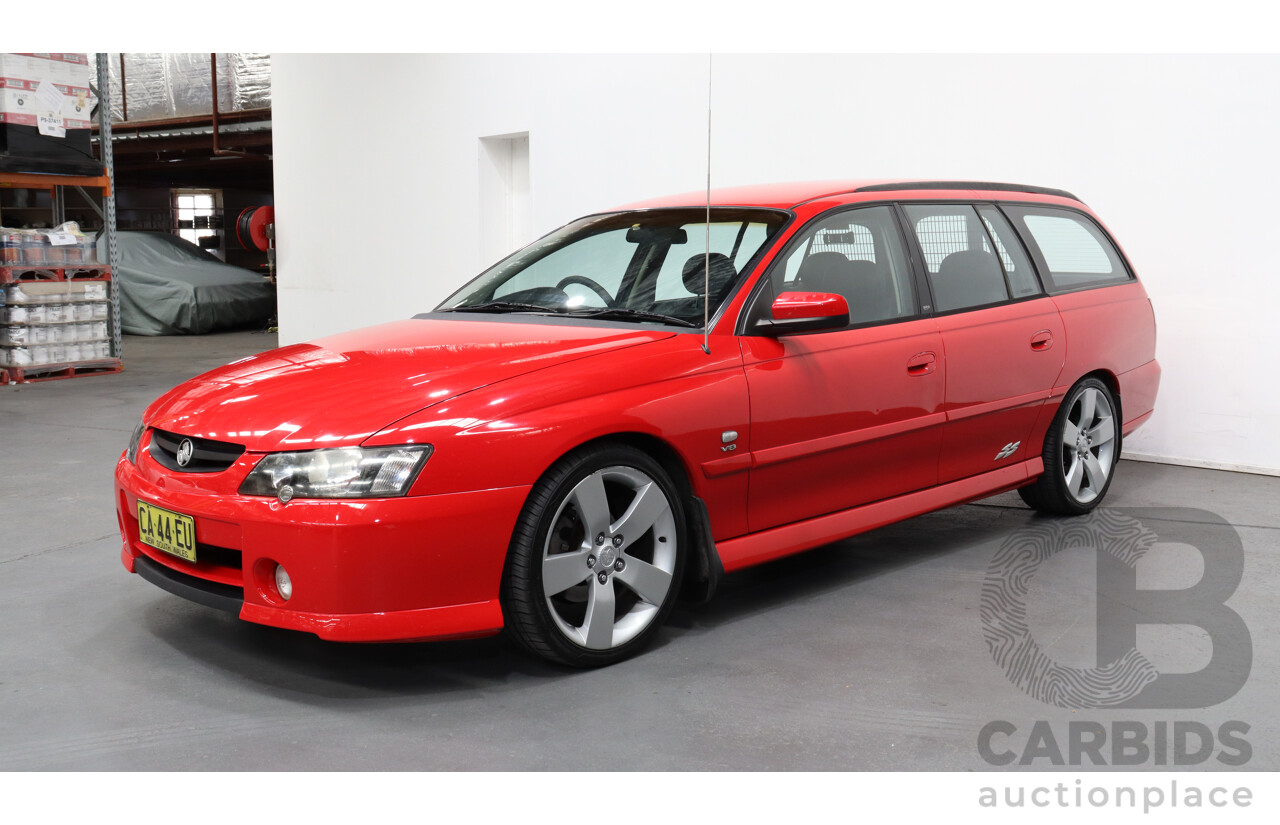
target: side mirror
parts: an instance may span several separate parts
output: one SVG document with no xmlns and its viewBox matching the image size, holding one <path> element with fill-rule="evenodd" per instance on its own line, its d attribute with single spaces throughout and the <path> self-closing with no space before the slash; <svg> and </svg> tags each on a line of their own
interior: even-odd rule
<svg viewBox="0 0 1280 825">
<path fill-rule="evenodd" d="M 771 320 L 763 319 L 757 323 L 756 329 L 763 334 L 777 336 L 791 333 L 842 328 L 849 323 L 849 308 L 845 297 L 832 293 L 788 292 L 780 294 L 774 301 L 771 308 Z"/>
</svg>

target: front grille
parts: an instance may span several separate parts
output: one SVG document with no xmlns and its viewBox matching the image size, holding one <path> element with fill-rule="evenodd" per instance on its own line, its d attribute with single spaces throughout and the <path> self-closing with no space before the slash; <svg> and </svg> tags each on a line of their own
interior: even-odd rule
<svg viewBox="0 0 1280 825">
<path fill-rule="evenodd" d="M 200 570 L 207 570 L 211 568 L 221 568 L 238 573 L 243 571 L 243 551 L 197 542 L 195 566 L 183 559 L 179 559 L 147 544 L 139 539 L 135 542 L 135 547 L 145 553 L 153 555 L 167 562 L 173 562 L 184 567 Z"/>
<path fill-rule="evenodd" d="M 156 461 L 168 469 L 176 472 L 197 473 L 210 473 L 219 472 L 228 468 L 244 453 L 245 449 L 243 445 L 175 434 L 153 428 L 149 452 Z M 178 454 L 183 442 L 188 440 L 192 443 L 192 455 L 185 467 L 178 464 Z"/>
</svg>

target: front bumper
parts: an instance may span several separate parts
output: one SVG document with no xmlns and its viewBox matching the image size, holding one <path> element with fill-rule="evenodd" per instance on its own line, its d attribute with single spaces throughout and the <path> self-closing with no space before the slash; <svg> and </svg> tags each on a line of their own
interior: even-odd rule
<svg viewBox="0 0 1280 825">
<path fill-rule="evenodd" d="M 202 603 L 235 611 L 241 619 L 266 625 L 309 632 L 327 640 L 360 642 L 430 640 L 491 635 L 504 626 L 498 596 L 508 542 L 529 487 L 513 487 L 443 495 L 361 500 L 295 500 L 284 506 L 274 499 L 240 496 L 235 492 L 249 465 L 240 463 L 217 475 L 173 474 L 156 464 L 144 449 L 135 466 L 122 457 L 114 474 L 123 566 L 166 589 Z M 140 542 L 136 507 L 139 499 L 195 519 L 197 562 L 191 563 Z M 293 583 L 293 595 L 286 603 L 273 586 L 276 564 L 285 566 Z"/>
</svg>

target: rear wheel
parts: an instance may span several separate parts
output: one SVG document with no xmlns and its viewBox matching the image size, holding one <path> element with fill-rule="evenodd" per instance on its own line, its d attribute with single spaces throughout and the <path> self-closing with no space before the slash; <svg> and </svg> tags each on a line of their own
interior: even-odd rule
<svg viewBox="0 0 1280 825">
<path fill-rule="evenodd" d="M 648 455 L 625 445 L 599 445 L 565 456 L 536 484 L 518 522 L 504 576 L 502 605 L 508 631 L 523 647 L 546 659 L 577 666 L 602 666 L 628 658 L 651 641 L 674 604 L 685 562 L 685 516 L 678 490 L 664 469 Z"/>
<path fill-rule="evenodd" d="M 1120 453 L 1121 435 L 1117 414 L 1118 406 L 1110 389 L 1099 379 L 1090 377 L 1081 380 L 1068 392 L 1047 434 L 1043 451 L 1044 473 L 1035 483 L 1019 490 L 1022 498 L 1030 506 L 1042 512 L 1071 515 L 1087 513 L 1098 506 L 1109 488 Z"/>
</svg>

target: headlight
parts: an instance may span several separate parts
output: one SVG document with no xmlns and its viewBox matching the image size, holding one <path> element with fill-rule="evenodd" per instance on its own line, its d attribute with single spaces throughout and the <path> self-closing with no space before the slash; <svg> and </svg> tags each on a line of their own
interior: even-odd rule
<svg viewBox="0 0 1280 825">
<path fill-rule="evenodd" d="M 136 464 L 138 451 L 142 437 L 145 431 L 145 423 L 139 422 L 132 434 L 126 452 L 126 457 L 130 463 Z"/>
<path fill-rule="evenodd" d="M 293 498 L 372 498 L 404 496 L 432 451 L 430 444 L 409 446 L 372 448 L 345 448 L 270 454 L 259 461 L 241 486 L 238 493 L 245 495 L 278 497 L 285 502 Z"/>
</svg>

